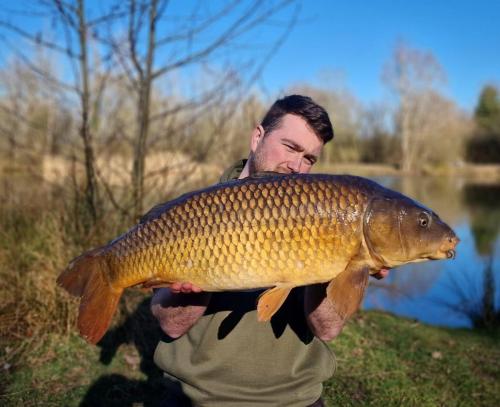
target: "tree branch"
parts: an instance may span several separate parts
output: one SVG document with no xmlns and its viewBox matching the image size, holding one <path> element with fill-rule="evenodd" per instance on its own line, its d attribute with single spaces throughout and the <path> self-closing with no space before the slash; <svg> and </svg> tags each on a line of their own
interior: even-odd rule
<svg viewBox="0 0 500 407">
<path fill-rule="evenodd" d="M 215 14 L 200 24 L 200 25 L 193 28 L 184 33 L 166 36 L 156 42 L 156 45 L 158 48 L 162 46 L 170 43 L 192 39 L 195 35 L 199 34 L 207 29 L 221 18 L 230 13 L 242 0 L 235 0 L 229 4 L 218 13 Z"/>
<path fill-rule="evenodd" d="M 138 81 L 141 81 L 144 75 L 142 67 L 137 57 L 136 48 L 136 35 L 141 28 L 142 24 L 142 17 L 144 13 L 137 18 L 137 22 L 135 25 L 136 15 L 136 6 L 135 0 L 131 0 L 130 3 L 129 15 L 128 38 L 129 50 L 131 59 L 134 66 L 138 74 L 141 79 Z"/>
<path fill-rule="evenodd" d="M 40 35 L 35 35 L 23 30 L 20 28 L 9 23 L 5 21 L 0 21 L 0 26 L 3 26 L 13 32 L 28 40 L 36 45 L 40 45 L 53 50 L 64 54 L 72 58 L 79 58 L 79 54 L 74 54 L 70 49 L 62 47 L 59 44 L 43 40 Z"/>
<path fill-rule="evenodd" d="M 163 75 L 169 71 L 173 70 L 182 66 L 188 65 L 205 57 L 212 53 L 215 50 L 223 45 L 228 41 L 233 38 L 233 35 L 241 24 L 252 16 L 262 0 L 256 0 L 253 7 L 249 7 L 247 11 L 242 14 L 229 28 L 214 41 L 202 50 L 193 53 L 170 64 L 168 64 L 157 70 L 153 75 L 153 80 Z"/>
<path fill-rule="evenodd" d="M 28 68 L 38 75 L 56 86 L 69 91 L 74 92 L 78 94 L 79 90 L 74 86 L 68 84 L 57 79 L 50 74 L 42 70 L 37 66 L 32 63 L 23 53 L 19 51 L 19 47 L 15 47 L 7 42 L 5 41 L 7 45 L 12 51 L 15 54 L 19 57 Z"/>
</svg>

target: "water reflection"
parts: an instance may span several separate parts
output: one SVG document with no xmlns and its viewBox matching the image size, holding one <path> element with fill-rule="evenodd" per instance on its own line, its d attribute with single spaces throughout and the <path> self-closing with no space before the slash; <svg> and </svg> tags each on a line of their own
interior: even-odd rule
<svg viewBox="0 0 500 407">
<path fill-rule="evenodd" d="M 430 262 L 405 266 L 393 271 L 388 279 L 371 283 L 363 307 L 381 309 L 436 325 L 455 327 L 485 327 L 498 326 L 500 317 L 500 250 L 499 246 L 500 216 L 500 185 L 486 185 L 468 184 L 459 179 L 405 178 L 386 178 L 376 180 L 387 186 L 414 198 L 436 211 L 443 219 L 452 226 L 461 240 L 457 250 L 457 258 L 453 261 L 444 261 Z"/>
<path fill-rule="evenodd" d="M 470 222 L 475 241 L 475 247 L 479 254 L 486 256 L 491 256 L 493 251 L 492 249 L 497 235 L 499 231 L 500 217 L 500 207 L 499 203 L 500 193 L 500 185 L 491 186 L 489 185 L 468 185 L 464 190 L 464 199 L 470 214 Z"/>
</svg>

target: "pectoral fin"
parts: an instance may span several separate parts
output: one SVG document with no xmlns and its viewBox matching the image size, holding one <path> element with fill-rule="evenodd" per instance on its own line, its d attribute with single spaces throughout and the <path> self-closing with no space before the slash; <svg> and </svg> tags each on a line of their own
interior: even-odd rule
<svg viewBox="0 0 500 407">
<path fill-rule="evenodd" d="M 327 297 L 334 305 L 336 312 L 344 319 L 348 319 L 359 308 L 368 282 L 369 272 L 368 268 L 353 268 L 349 267 L 334 279 L 330 282 L 327 288 Z"/>
<path fill-rule="evenodd" d="M 293 287 L 291 286 L 277 286 L 267 290 L 259 296 L 257 307 L 258 321 L 269 321 L 285 301 L 290 292 Z"/>
</svg>

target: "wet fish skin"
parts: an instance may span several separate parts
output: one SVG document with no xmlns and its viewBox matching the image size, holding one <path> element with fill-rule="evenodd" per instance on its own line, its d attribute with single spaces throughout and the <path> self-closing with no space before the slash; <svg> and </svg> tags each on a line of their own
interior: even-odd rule
<svg viewBox="0 0 500 407">
<path fill-rule="evenodd" d="M 134 285 L 159 286 L 180 281 L 188 281 L 207 291 L 235 290 L 266 287 L 284 288 L 283 292 L 277 291 L 278 302 L 295 286 L 331 281 L 354 265 L 374 273 L 382 267 L 392 267 L 412 261 L 447 257 L 458 241 L 452 230 L 431 211 L 408 198 L 364 178 L 344 175 L 297 174 L 284 176 L 267 174 L 221 184 L 184 195 L 173 201 L 156 206 L 135 227 L 103 247 L 90 251 L 75 259 L 59 277 L 57 282 L 73 294 L 82 297 L 79 318 L 80 333 L 91 342 L 96 343 L 106 330 L 123 289 Z M 422 228 L 417 216 L 424 216 L 434 228 Z M 276 306 L 277 302 L 269 308 L 270 316 Z"/>
<path fill-rule="evenodd" d="M 134 285 L 147 279 L 157 279 L 165 281 L 189 281 L 208 291 L 253 288 L 291 279 L 298 284 L 328 280 L 336 263 L 343 263 L 355 253 L 361 243 L 361 228 L 360 217 L 368 195 L 342 184 L 326 183 L 319 178 L 276 177 L 266 182 L 260 179 L 243 182 L 234 182 L 221 188 L 210 189 L 155 208 L 139 225 L 107 247 L 105 255 L 112 271 L 110 282 L 117 285 Z"/>
</svg>

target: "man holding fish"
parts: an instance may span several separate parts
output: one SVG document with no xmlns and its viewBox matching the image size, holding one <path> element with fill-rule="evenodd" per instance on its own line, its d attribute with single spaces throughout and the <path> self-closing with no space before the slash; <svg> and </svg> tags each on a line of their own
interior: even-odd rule
<svg viewBox="0 0 500 407">
<path fill-rule="evenodd" d="M 228 170 L 221 183 L 182 195 L 176 199 L 153 207 L 135 226 L 106 244 L 87 251 L 69 262 L 57 279 L 57 283 L 71 294 L 80 298 L 77 326 L 82 337 L 94 345 L 106 334 L 124 290 L 134 286 L 158 288 L 152 300 L 152 311 L 167 335 L 156 348 L 155 360 L 176 388 L 181 390 L 190 398 L 166 401 L 166 405 L 239 406 L 271 405 L 298 406 L 321 406 L 322 382 L 333 374 L 335 367 L 333 355 L 324 340 L 331 340 L 340 332 L 344 323 L 359 307 L 370 275 L 382 278 L 389 269 L 413 262 L 454 258 L 458 238 L 450 227 L 433 211 L 410 198 L 365 178 L 348 175 L 308 174 L 324 144 L 334 137 L 327 113 L 309 98 L 293 95 L 277 101 L 252 133 L 249 160 Z"/>
<path fill-rule="evenodd" d="M 310 285 L 293 289 L 269 323 L 258 322 L 256 304 L 262 291 L 227 292 L 207 293 L 189 282 L 177 282 L 170 287 L 156 289 L 152 300 L 151 309 L 167 337 L 159 343 L 155 353 L 155 362 L 165 372 L 172 391 L 171 399 L 165 401 L 165 406 L 322 406 L 321 394 L 323 382 L 331 377 L 335 370 L 335 357 L 326 342 L 334 339 L 340 332 L 346 320 L 355 310 L 359 302 L 344 313 L 337 312 L 334 303 L 326 297 L 326 283 Z M 319 158 L 323 146 L 333 138 L 333 129 L 327 112 L 308 97 L 297 95 L 291 95 L 275 102 L 262 121 L 252 132 L 249 158 L 226 170 L 221 180 L 239 179 L 270 171 L 287 174 L 308 173 Z M 388 274 L 388 269 L 383 269 L 373 277 L 382 278 Z"/>
</svg>

